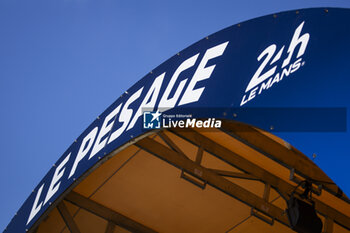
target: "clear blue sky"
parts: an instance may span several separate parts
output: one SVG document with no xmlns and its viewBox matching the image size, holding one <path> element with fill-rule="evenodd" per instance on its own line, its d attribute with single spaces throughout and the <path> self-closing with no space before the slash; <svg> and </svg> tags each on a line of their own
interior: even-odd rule
<svg viewBox="0 0 350 233">
<path fill-rule="evenodd" d="M 7 0 L 0 0 L 0 120 L 1 124 L 0 139 L 0 200 L 2 200 L 0 215 L 0 230 L 3 230 L 15 213 L 49 169 L 80 133 L 102 112 L 129 87 L 151 70 L 179 51 L 206 36 L 228 26 L 256 17 L 282 11 L 302 8 L 331 6 L 350 8 L 350 0 L 303 0 L 283 1 L 279 0 L 211 1 L 175 1 L 65 0 L 33 0 L 29 1 Z M 324 145 L 312 140 L 313 133 L 297 134 L 280 134 L 309 156 L 315 151 L 318 155 L 315 162 L 350 195 L 349 175 L 344 169 L 350 162 L 348 150 L 345 146 L 334 151 L 331 144 Z M 342 140 L 349 139 L 349 133 L 337 134 L 325 133 L 317 137 L 325 141 L 330 137 Z M 337 157 L 325 156 L 333 152 L 337 154 Z M 299 138 L 308 138 L 307 143 Z"/>
</svg>

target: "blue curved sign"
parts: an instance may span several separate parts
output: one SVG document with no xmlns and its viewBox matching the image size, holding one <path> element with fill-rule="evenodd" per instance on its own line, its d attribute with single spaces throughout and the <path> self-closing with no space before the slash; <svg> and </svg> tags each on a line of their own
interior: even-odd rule
<svg viewBox="0 0 350 233">
<path fill-rule="evenodd" d="M 157 110 L 172 112 L 178 109 L 200 109 L 209 117 L 235 119 L 235 113 L 226 113 L 232 109 L 259 107 L 343 107 L 348 105 L 349 95 L 349 81 L 345 77 L 348 72 L 350 48 L 350 32 L 348 24 L 350 20 L 350 10 L 331 8 L 327 9 L 315 8 L 280 13 L 251 20 L 226 28 L 201 40 L 180 52 L 153 70 L 129 89 L 97 118 L 73 143 L 51 169 L 24 203 L 4 232 L 19 233 L 30 229 L 33 225 L 64 192 L 75 184 L 96 164 L 108 154 L 144 133 L 147 127 L 155 128 L 159 126 L 151 124 L 159 116 Z M 255 114 L 246 114 L 250 116 L 239 120 L 265 128 L 264 122 L 255 121 L 259 116 Z M 202 110 L 215 107 L 219 110 L 209 112 Z M 330 89 L 337 92 L 338 96 L 328 94 Z M 143 114 L 146 109 L 151 115 Z M 344 113 L 342 108 L 338 111 Z"/>
</svg>

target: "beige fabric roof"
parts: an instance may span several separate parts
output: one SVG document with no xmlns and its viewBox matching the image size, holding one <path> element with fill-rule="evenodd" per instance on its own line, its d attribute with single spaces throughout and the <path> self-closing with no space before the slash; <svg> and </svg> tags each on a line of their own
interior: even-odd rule
<svg viewBox="0 0 350 233">
<path fill-rule="evenodd" d="M 330 184 L 331 180 L 308 158 L 287 143 L 273 135 L 236 122 L 225 122 L 222 130 L 190 130 L 186 131 L 176 130 L 156 132 L 144 138 L 138 138 L 133 144 L 111 157 L 79 183 L 58 207 L 53 210 L 37 229 L 37 233 L 70 233 L 68 226 L 74 223 L 76 228 L 70 226 L 72 233 L 77 230 L 84 233 L 109 232 L 131 232 L 139 230 L 143 232 L 228 232 L 232 233 L 249 232 L 294 232 L 288 226 L 287 217 L 285 213 L 286 203 L 281 195 L 288 195 L 297 184 L 290 180 L 290 168 L 295 167 L 285 163 L 300 163 L 296 167 L 302 170 L 295 169 L 296 179 L 302 180 L 308 178 L 325 181 L 330 188 L 322 190 L 321 196 L 313 195 L 326 232 L 350 232 L 344 228 L 350 225 L 350 205 L 345 195 L 341 199 L 331 192 L 338 189 L 336 185 Z M 288 157 L 288 161 L 274 157 L 272 149 L 285 154 L 275 155 Z M 266 144 L 270 148 L 264 148 L 261 143 L 268 139 L 271 144 Z M 312 178 L 304 174 L 310 171 L 314 172 Z M 68 222 L 70 215 L 73 223 Z M 66 206 L 67 210 L 66 216 L 64 210 Z"/>
</svg>

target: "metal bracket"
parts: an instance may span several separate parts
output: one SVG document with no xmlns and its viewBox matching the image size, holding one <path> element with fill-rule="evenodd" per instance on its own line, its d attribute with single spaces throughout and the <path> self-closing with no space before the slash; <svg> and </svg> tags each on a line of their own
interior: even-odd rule
<svg viewBox="0 0 350 233">
<path fill-rule="evenodd" d="M 296 169 L 292 168 L 290 170 L 290 175 L 289 180 L 290 180 L 296 183 L 296 184 L 300 184 L 302 181 L 302 180 L 295 176 L 295 170 Z M 315 195 L 320 196 L 322 193 L 322 187 L 323 189 L 322 185 L 318 185 L 316 189 L 313 185 L 311 188 L 312 193 L 317 194 Z"/>
<path fill-rule="evenodd" d="M 207 182 L 207 181 L 204 180 L 195 176 L 189 174 L 187 175 L 184 170 L 181 171 L 181 175 L 180 177 L 195 185 L 200 188 L 204 190 L 206 186 Z"/>
<path fill-rule="evenodd" d="M 272 226 L 274 223 L 274 218 L 268 216 L 261 213 L 257 210 L 255 208 L 251 208 L 251 216 L 254 216 L 263 221 Z"/>
</svg>

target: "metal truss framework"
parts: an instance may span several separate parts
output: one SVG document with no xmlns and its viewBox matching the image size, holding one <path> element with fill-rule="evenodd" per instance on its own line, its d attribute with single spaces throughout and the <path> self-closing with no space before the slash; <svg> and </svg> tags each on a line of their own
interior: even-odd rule
<svg viewBox="0 0 350 233">
<path fill-rule="evenodd" d="M 136 146 L 181 169 L 181 177 L 198 186 L 203 189 L 207 184 L 235 198 L 251 207 L 251 216 L 254 216 L 267 223 L 273 225 L 275 220 L 289 227 L 289 222 L 285 210 L 273 204 L 273 201 L 269 201 L 271 187 L 275 190 L 285 199 L 294 191 L 296 187 L 246 159 L 242 156 L 237 154 L 196 131 L 188 129 L 186 131 L 173 129 L 168 132 L 184 139 L 197 147 L 197 152 L 194 161 L 188 158 L 178 145 L 172 140 L 167 135 L 164 131 L 160 131 L 156 134 L 170 147 L 166 146 L 149 137 L 144 138 L 135 143 Z M 72 191 L 56 206 L 67 227 L 71 233 L 80 233 L 79 229 L 73 218 L 68 211 L 64 201 L 66 201 L 86 210 L 95 215 L 107 220 L 106 233 L 112 233 L 116 225 L 132 232 L 149 233 L 157 232 L 152 229 L 136 221 L 75 192 Z M 222 132 L 234 137 L 254 149 L 271 156 L 276 160 L 275 153 L 301 153 L 295 150 L 285 151 L 285 148 L 268 137 L 261 134 L 258 140 L 246 132 L 230 124 L 224 126 Z M 317 199 L 313 198 L 316 210 L 325 217 L 324 233 L 332 233 L 334 222 L 350 230 L 350 218 Z M 201 166 L 204 150 L 230 165 L 238 169 L 243 172 L 236 172 L 207 168 Z M 226 179 L 225 177 L 253 180 L 262 182 L 265 186 L 263 196 L 261 197 L 249 191 L 241 186 Z M 277 159 L 284 158 L 282 164 L 288 167 L 294 168 L 291 160 L 289 161 L 287 156 L 278 156 Z M 301 167 L 299 164 L 298 171 L 302 174 L 307 174 L 312 175 L 313 168 L 306 172 L 309 167 Z M 262 151 L 262 145 L 268 145 L 269 151 Z M 301 189 L 296 192 L 301 194 Z"/>
<path fill-rule="evenodd" d="M 297 156 L 303 154 L 295 148 L 292 148 L 287 142 L 285 147 L 278 143 L 272 140 L 268 137 L 260 133 L 258 130 L 251 126 L 242 123 L 236 122 L 230 122 L 224 121 L 222 129 L 227 133 L 253 148 L 261 151 L 272 159 L 277 161 L 281 164 L 290 169 L 294 169 L 301 176 L 309 179 L 313 178 L 312 181 L 317 184 L 322 185 L 322 188 L 346 202 L 350 204 L 350 200 L 346 197 L 342 191 L 328 176 L 323 173 L 318 172 L 319 168 L 315 164 L 311 164 L 302 156 Z M 296 155 L 301 161 L 297 161 L 293 159 Z M 255 134 L 260 134 L 260 137 L 254 137 Z"/>
<path fill-rule="evenodd" d="M 80 231 L 78 227 L 73 218 L 69 212 L 64 202 L 62 200 L 57 206 L 57 208 L 60 214 L 64 221 L 71 233 L 80 233 Z"/>
<path fill-rule="evenodd" d="M 185 131 L 175 129 L 170 132 L 186 140 L 192 144 L 198 147 L 197 153 L 195 161 L 190 160 L 181 149 L 163 132 L 158 132 L 158 134 L 169 147 L 166 146 L 148 137 L 136 142 L 137 146 L 182 170 L 181 177 L 186 179 L 199 187 L 204 188 L 208 184 L 235 198 L 252 207 L 251 214 L 272 225 L 274 220 L 276 220 L 289 227 L 289 222 L 284 210 L 268 201 L 269 199 L 270 188 L 274 189 L 285 199 L 289 197 L 296 187 L 253 163 L 243 157 L 220 145 L 214 141 L 195 131 L 186 129 Z M 333 221 L 342 226 L 350 230 L 350 218 L 317 199 L 313 198 L 316 210 L 322 215 L 326 217 L 325 226 L 325 233 L 333 233 Z M 241 173 L 211 169 L 201 166 L 201 160 L 204 150 L 232 166 L 237 168 L 244 173 Z M 258 180 L 265 184 L 265 190 L 262 198 L 240 186 L 224 178 L 224 176 L 245 179 Z M 263 140 L 270 140 L 269 143 L 277 143 L 267 137 Z M 301 194 L 301 190 L 297 190 L 297 193 Z M 182 174 L 190 174 L 185 176 Z"/>
<path fill-rule="evenodd" d="M 62 200 L 57 206 L 57 210 L 58 210 L 68 229 L 72 233 L 81 233 L 73 217 L 69 212 L 66 206 L 64 201 L 69 202 L 77 206 L 90 212 L 91 213 L 104 219 L 108 222 L 104 233 L 113 233 L 116 225 L 131 232 L 140 233 L 155 233 L 157 232 L 148 227 L 130 218 L 108 208 L 96 202 L 73 191 L 71 191 L 65 198 L 63 202 Z M 33 231 L 35 232 L 39 229 L 37 228 Z"/>
<path fill-rule="evenodd" d="M 105 233 L 109 233 L 114 231 L 115 225 L 117 225 L 129 231 L 137 233 L 154 233 L 157 232 L 148 227 L 130 218 L 110 209 L 96 202 L 77 193 L 73 191 L 65 197 L 65 200 L 73 204 L 94 214 L 108 221 Z M 66 224 L 69 229 L 71 233 L 79 233 L 79 230 L 72 230 L 71 226 L 72 226 L 71 222 L 75 222 L 72 217 L 70 223 L 65 220 Z M 64 215 L 60 212 L 63 218 L 66 219 L 66 216 L 70 214 L 68 213 Z M 62 202 L 57 206 L 60 211 L 60 206 L 63 202 Z"/>
</svg>

